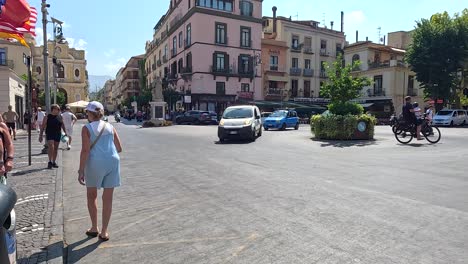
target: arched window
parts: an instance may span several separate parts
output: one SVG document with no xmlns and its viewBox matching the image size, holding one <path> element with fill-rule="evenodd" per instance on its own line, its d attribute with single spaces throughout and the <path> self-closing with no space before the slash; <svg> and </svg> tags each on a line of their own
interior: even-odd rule
<svg viewBox="0 0 468 264">
<path fill-rule="evenodd" d="M 360 60 L 360 56 L 358 54 L 354 54 L 356 55 L 353 55 L 352 60 L 353 65 L 355 62 Z"/>
<path fill-rule="evenodd" d="M 40 75 L 42 71 L 41 69 L 42 68 L 38 66 L 37 68 L 36 66 L 36 72 Z"/>
<path fill-rule="evenodd" d="M 79 78 L 80 77 L 80 73 L 79 69 L 75 69 L 75 72 L 74 73 L 76 78 Z"/>
<path fill-rule="evenodd" d="M 60 64 L 61 65 L 58 65 L 57 73 L 57 77 L 60 78 L 65 78 L 65 71 L 64 66 Z"/>
</svg>

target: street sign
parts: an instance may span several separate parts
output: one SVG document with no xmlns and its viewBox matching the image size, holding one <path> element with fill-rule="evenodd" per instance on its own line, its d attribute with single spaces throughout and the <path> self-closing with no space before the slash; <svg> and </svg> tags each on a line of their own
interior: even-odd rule
<svg viewBox="0 0 468 264">
<path fill-rule="evenodd" d="M 442 104 L 444 101 L 445 100 L 439 99 L 437 101 L 438 104 Z"/>
</svg>

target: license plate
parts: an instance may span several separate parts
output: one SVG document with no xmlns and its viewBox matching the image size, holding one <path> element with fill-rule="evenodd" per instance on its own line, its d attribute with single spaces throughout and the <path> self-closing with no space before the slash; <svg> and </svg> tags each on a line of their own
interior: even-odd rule
<svg viewBox="0 0 468 264">
<path fill-rule="evenodd" d="M 233 135 L 238 134 L 238 131 L 230 131 L 229 134 Z"/>
</svg>

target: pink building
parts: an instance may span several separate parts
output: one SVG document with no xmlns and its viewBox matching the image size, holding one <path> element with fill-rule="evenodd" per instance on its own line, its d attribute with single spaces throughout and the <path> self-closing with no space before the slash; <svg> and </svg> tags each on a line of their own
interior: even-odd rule
<svg viewBox="0 0 468 264">
<path fill-rule="evenodd" d="M 249 102 L 262 97 L 260 61 L 261 55 L 262 20 L 262 0 L 171 0 L 169 9 L 154 28 L 153 40 L 146 43 L 146 64 L 148 85 L 154 85 L 156 79 L 160 78 L 163 82 L 163 89 L 173 89 L 180 93 L 185 109 L 206 110 L 220 112 L 229 105 L 242 102 Z"/>
</svg>

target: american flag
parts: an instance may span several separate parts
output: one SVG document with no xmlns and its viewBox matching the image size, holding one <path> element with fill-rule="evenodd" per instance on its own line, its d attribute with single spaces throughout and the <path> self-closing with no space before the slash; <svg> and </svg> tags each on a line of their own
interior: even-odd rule
<svg viewBox="0 0 468 264">
<path fill-rule="evenodd" d="M 16 29 L 20 32 L 25 33 L 29 33 L 34 36 L 36 36 L 35 28 L 36 26 L 38 13 L 36 9 L 33 7 L 31 7 L 30 10 L 30 17 L 28 21 L 21 27 L 19 27 Z"/>
</svg>

